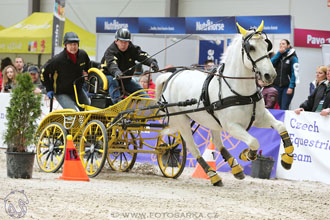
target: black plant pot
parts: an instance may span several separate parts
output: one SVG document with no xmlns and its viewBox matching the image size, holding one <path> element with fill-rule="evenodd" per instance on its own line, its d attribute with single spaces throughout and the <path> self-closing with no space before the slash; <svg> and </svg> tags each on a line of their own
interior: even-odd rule
<svg viewBox="0 0 330 220">
<path fill-rule="evenodd" d="M 254 161 L 252 161 L 252 165 L 251 176 L 255 178 L 268 179 L 269 179 L 272 171 L 273 166 L 275 161 L 273 159 L 265 158 L 258 158 Z"/>
<path fill-rule="evenodd" d="M 34 160 L 35 153 L 31 152 L 6 152 L 7 158 L 7 176 L 11 178 L 21 178 L 28 179 L 32 178 L 32 176 Z"/>
</svg>

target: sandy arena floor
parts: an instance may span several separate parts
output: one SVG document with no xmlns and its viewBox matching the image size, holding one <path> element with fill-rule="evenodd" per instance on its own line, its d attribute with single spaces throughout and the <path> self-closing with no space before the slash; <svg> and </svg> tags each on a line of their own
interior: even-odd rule
<svg viewBox="0 0 330 220">
<path fill-rule="evenodd" d="M 232 219 L 309 219 L 330 219 L 330 185 L 317 182 L 303 182 L 275 179 L 269 180 L 255 179 L 248 176 L 243 180 L 237 180 L 229 173 L 219 173 L 223 179 L 224 187 L 213 187 L 208 180 L 191 178 L 194 169 L 185 169 L 182 175 L 176 180 L 162 177 L 157 167 L 150 164 L 136 164 L 132 171 L 128 173 L 116 173 L 104 168 L 99 176 L 90 180 L 90 182 L 76 182 L 66 181 L 55 179 L 61 176 L 61 172 L 53 174 L 40 172 L 36 164 L 34 169 L 33 178 L 28 180 L 8 178 L 6 172 L 6 163 L 5 150 L 0 148 L 0 197 L 2 201 L 0 208 L 0 219 L 11 219 L 5 211 L 4 201 L 8 194 L 15 191 L 11 200 L 19 212 L 18 201 L 24 194 L 16 192 L 23 190 L 28 200 L 24 219 L 75 219 L 79 220 L 102 219 Z"/>
</svg>

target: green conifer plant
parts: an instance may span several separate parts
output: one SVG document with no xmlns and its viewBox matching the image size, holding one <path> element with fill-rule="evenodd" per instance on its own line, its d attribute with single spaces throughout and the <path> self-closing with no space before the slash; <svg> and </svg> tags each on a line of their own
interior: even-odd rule
<svg viewBox="0 0 330 220">
<path fill-rule="evenodd" d="M 4 134 L 4 143 L 7 144 L 7 152 L 26 152 L 28 147 L 33 143 L 34 135 L 35 131 L 37 127 L 37 120 L 41 115 L 41 100 L 42 96 L 33 92 L 35 87 L 29 74 L 30 73 L 22 73 L 17 76 L 17 86 L 13 90 L 11 94 L 10 105 L 6 109 L 6 117 L 7 121 L 6 126 L 7 128 Z"/>
</svg>

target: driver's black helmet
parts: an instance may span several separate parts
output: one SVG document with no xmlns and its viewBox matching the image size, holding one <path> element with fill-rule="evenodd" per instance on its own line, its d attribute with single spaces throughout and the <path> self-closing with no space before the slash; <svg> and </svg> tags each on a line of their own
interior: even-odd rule
<svg viewBox="0 0 330 220">
<path fill-rule="evenodd" d="M 69 44 L 67 43 L 72 43 L 74 42 L 79 43 L 80 40 L 77 34 L 73 32 L 67 32 L 66 34 L 65 32 L 64 39 L 64 45 Z"/>
<path fill-rule="evenodd" d="M 130 31 L 126 28 L 121 28 L 117 30 L 115 34 L 115 38 L 116 40 L 129 41 L 131 40 L 131 35 Z"/>
</svg>

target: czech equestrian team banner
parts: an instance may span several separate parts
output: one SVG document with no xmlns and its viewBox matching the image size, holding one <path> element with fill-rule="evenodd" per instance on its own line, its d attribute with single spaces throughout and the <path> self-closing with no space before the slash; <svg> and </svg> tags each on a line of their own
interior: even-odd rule
<svg viewBox="0 0 330 220">
<path fill-rule="evenodd" d="M 260 26 L 261 20 L 265 21 L 264 31 L 267 33 L 278 34 L 291 33 L 291 16 L 288 15 L 284 16 L 261 16 L 217 17 L 139 17 L 96 17 L 96 33 L 115 33 L 119 28 L 126 27 L 133 33 L 142 33 L 165 34 L 237 34 L 236 25 L 236 21 L 238 21 L 242 27 L 249 28 L 251 23 L 256 27 Z"/>
<path fill-rule="evenodd" d="M 280 163 L 277 164 L 277 177 L 281 178 L 297 180 L 304 180 L 319 181 L 330 184 L 330 133 L 329 128 L 330 120 L 330 116 L 320 116 L 319 113 L 309 112 L 303 112 L 298 115 L 291 111 L 286 111 L 285 118 L 285 124 L 294 147 L 295 147 L 294 154 L 294 160 L 291 170 L 286 170 L 281 167 Z M 281 143 L 280 154 L 284 153 L 284 149 Z"/>
<path fill-rule="evenodd" d="M 205 64 L 203 63 L 207 60 L 213 60 L 215 64 L 219 64 L 220 62 L 220 58 L 224 50 L 224 42 L 223 40 L 216 42 L 218 41 L 208 40 L 200 40 L 199 51 L 199 64 Z"/>
<path fill-rule="evenodd" d="M 299 47 L 316 48 L 322 48 L 320 47 L 324 44 L 330 44 L 330 31 L 311 30 L 303 29 L 294 29 L 294 43 L 295 47 Z"/>
</svg>

